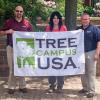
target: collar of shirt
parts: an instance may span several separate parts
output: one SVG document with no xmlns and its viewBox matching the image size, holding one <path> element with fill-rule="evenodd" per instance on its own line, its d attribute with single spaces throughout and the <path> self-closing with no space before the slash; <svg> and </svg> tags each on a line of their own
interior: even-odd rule
<svg viewBox="0 0 100 100">
<path fill-rule="evenodd" d="M 84 27 L 83 25 L 83 29 L 85 29 L 90 25 L 85 25 Z"/>
<path fill-rule="evenodd" d="M 83 26 L 82 24 L 82 29 L 87 29 L 91 24 L 87 25 Z"/>
</svg>

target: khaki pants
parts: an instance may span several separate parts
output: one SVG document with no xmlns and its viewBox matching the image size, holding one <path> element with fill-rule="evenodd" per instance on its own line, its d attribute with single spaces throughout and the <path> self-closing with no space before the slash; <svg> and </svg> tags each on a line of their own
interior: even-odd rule
<svg viewBox="0 0 100 100">
<path fill-rule="evenodd" d="M 88 91 L 90 93 L 95 93 L 95 85 L 96 71 L 96 65 L 97 61 L 94 61 L 94 57 L 95 51 L 96 50 L 88 52 L 85 54 L 85 73 L 86 74 L 82 75 L 81 79 L 83 87 L 83 89 Z"/>
<path fill-rule="evenodd" d="M 26 87 L 25 78 L 23 77 L 18 77 L 14 76 L 14 70 L 13 57 L 13 48 L 11 46 L 7 46 L 7 57 L 9 69 L 9 73 L 8 82 L 8 88 L 11 89 L 15 89 L 16 85 L 19 84 L 19 88 L 21 88 L 21 89 Z"/>
</svg>

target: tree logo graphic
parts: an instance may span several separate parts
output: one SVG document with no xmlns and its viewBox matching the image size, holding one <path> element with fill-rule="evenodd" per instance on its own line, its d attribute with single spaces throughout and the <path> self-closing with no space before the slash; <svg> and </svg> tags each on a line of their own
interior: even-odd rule
<svg viewBox="0 0 100 100">
<path fill-rule="evenodd" d="M 16 60 L 18 67 L 18 68 L 22 68 L 28 65 L 30 67 L 35 68 L 35 56 L 33 54 L 34 49 L 35 50 L 34 46 L 35 47 L 34 43 L 34 39 L 33 38 L 29 39 L 31 38 L 16 38 L 17 52 L 17 60 L 16 58 L 17 62 Z"/>
</svg>

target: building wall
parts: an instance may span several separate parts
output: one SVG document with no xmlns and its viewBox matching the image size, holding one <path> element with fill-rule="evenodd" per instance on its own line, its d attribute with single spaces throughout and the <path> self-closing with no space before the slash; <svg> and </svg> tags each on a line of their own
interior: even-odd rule
<svg viewBox="0 0 100 100">
<path fill-rule="evenodd" d="M 7 61 L 6 48 L 6 36 L 0 36 L 0 78 L 2 76 L 6 77 L 4 76 L 8 76 L 9 70 L 8 66 L 7 65 Z"/>
<path fill-rule="evenodd" d="M 6 64 L 7 64 L 6 55 L 6 36 L 1 36 L 0 39 L 0 65 Z M 0 67 L 1 67 L 2 66 L 0 66 Z"/>
</svg>

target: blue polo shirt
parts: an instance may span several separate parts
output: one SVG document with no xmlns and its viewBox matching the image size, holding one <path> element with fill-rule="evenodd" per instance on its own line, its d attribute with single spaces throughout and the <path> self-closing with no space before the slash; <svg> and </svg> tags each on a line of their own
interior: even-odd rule
<svg viewBox="0 0 100 100">
<path fill-rule="evenodd" d="M 100 40 L 100 29 L 97 27 L 91 24 L 87 27 L 85 28 L 83 28 L 83 26 L 78 27 L 77 29 L 81 29 L 84 30 L 84 42 L 85 52 L 88 52 L 96 49 L 97 45 L 97 41 L 98 43 Z"/>
</svg>

